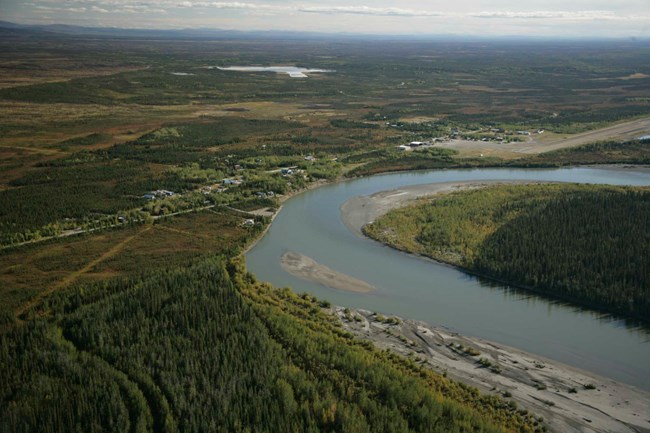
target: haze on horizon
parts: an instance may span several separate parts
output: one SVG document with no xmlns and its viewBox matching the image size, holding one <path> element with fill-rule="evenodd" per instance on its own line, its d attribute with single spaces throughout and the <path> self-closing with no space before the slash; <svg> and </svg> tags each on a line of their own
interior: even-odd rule
<svg viewBox="0 0 650 433">
<path fill-rule="evenodd" d="M 390 1 L 338 0 L 246 0 L 229 2 L 200 0 L 30 0 L 1 0 L 0 5 L 0 16 L 4 20 L 25 24 L 64 24 L 99 27 L 175 29 L 196 28 L 253 31 L 264 30 L 313 31 L 317 32 L 398 35 L 447 35 L 573 37 L 650 37 L 650 5 L 647 0 L 576 0 L 572 1 L 548 0 L 529 0 L 525 2 L 509 0 L 495 0 L 491 1 L 467 0 L 437 4 L 421 0 Z"/>
</svg>

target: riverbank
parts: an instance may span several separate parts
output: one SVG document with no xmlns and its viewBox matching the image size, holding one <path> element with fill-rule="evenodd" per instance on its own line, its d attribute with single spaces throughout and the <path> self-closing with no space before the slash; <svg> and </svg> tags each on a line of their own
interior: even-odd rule
<svg viewBox="0 0 650 433">
<path fill-rule="evenodd" d="M 363 236 L 362 228 L 367 224 L 371 223 L 391 210 L 407 206 L 409 203 L 426 196 L 453 192 L 462 190 L 475 189 L 493 185 L 539 183 L 531 181 L 507 180 L 495 180 L 493 181 L 474 181 L 431 183 L 427 184 L 406 186 L 391 190 L 378 192 L 368 196 L 357 196 L 350 199 L 341 206 L 341 218 L 345 225 L 354 233 Z"/>
<path fill-rule="evenodd" d="M 510 347 L 474 337 L 464 336 L 442 327 L 434 327 L 419 321 L 398 318 L 384 319 L 368 310 L 356 310 L 336 306 L 333 310 L 345 328 L 360 338 L 372 341 L 380 349 L 387 349 L 410 358 L 458 381 L 477 388 L 483 392 L 512 399 L 521 407 L 543 417 L 551 430 L 559 432 L 617 432 L 621 433 L 650 432 L 650 418 L 646 412 L 650 404 L 650 395 L 634 388 L 557 362 Z"/>
<path fill-rule="evenodd" d="M 257 216 L 263 216 L 272 219 L 262 232 L 257 236 L 241 251 L 240 256 L 245 257 L 248 252 L 255 247 L 255 246 L 266 234 L 270 228 L 274 220 L 281 211 L 285 202 L 291 198 L 301 194 L 331 183 L 330 181 L 322 179 L 311 183 L 301 189 L 285 194 L 278 196 L 280 206 L 276 209 L 270 212 L 268 208 L 261 208 L 247 213 Z"/>
</svg>

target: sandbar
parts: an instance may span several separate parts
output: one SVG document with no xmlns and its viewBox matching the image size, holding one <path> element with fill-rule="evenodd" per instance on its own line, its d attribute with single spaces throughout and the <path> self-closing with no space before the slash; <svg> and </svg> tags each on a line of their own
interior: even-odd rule
<svg viewBox="0 0 650 433">
<path fill-rule="evenodd" d="M 283 254 L 281 258 L 281 264 L 282 268 L 291 274 L 299 278 L 318 283 L 330 288 L 357 293 L 369 293 L 374 291 L 375 287 L 366 282 L 343 273 L 334 270 L 324 265 L 318 263 L 312 259 L 304 255 L 290 251 Z"/>
</svg>

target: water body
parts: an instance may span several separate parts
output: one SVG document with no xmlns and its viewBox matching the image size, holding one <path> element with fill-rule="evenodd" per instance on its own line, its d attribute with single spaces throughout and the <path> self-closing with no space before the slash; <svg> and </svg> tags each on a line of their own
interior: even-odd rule
<svg viewBox="0 0 650 433">
<path fill-rule="evenodd" d="M 259 280 L 271 282 L 277 287 L 290 286 L 297 292 L 307 292 L 338 305 L 354 307 L 421 320 L 468 335 L 476 336 L 518 348 L 599 374 L 650 391 L 650 331 L 615 318 L 556 302 L 498 284 L 488 283 L 449 266 L 399 252 L 366 238 L 353 234 L 341 221 L 340 206 L 352 197 L 393 189 L 401 186 L 439 182 L 494 180 L 531 180 L 628 185 L 650 185 L 650 171 L 641 169 L 614 170 L 603 168 L 564 168 L 560 169 L 493 169 L 449 170 L 379 175 L 330 185 L 301 194 L 287 201 L 266 235 L 247 255 L 248 268 Z M 367 282 L 378 289 L 369 294 L 350 293 L 329 288 L 291 276 L 280 265 L 281 256 L 288 251 L 303 254 L 330 268 Z"/>
<path fill-rule="evenodd" d="M 215 68 L 224 71 L 249 72 L 272 72 L 286 74 L 293 78 L 307 78 L 309 73 L 322 73 L 333 72 L 332 70 L 303 68 L 292 66 L 272 66 L 268 67 L 254 66 L 232 66 L 230 67 L 209 67 L 209 69 Z"/>
</svg>

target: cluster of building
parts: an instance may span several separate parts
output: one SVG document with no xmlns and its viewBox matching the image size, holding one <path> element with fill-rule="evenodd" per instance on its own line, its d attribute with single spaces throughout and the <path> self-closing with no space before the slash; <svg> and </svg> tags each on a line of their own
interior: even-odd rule
<svg viewBox="0 0 650 433">
<path fill-rule="evenodd" d="M 421 147 L 429 147 L 435 145 L 436 142 L 440 142 L 445 141 L 441 138 L 435 138 L 429 141 L 413 141 L 406 145 L 402 145 L 398 146 L 398 149 L 401 150 L 406 151 L 404 150 L 409 150 Z"/>
<path fill-rule="evenodd" d="M 173 196 L 176 194 L 172 191 L 164 190 L 157 190 L 144 194 L 143 197 L 144 198 L 148 200 L 153 200 L 159 198 L 164 198 Z"/>
</svg>

